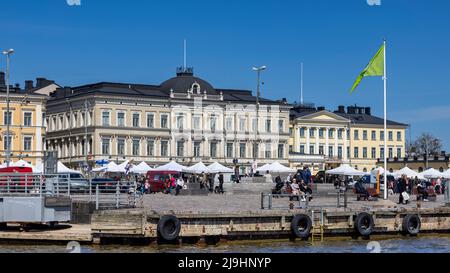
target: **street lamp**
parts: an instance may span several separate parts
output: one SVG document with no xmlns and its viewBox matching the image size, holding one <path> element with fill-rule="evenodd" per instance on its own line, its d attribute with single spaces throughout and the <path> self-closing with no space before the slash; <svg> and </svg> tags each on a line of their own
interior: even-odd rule
<svg viewBox="0 0 450 273">
<path fill-rule="evenodd" d="M 263 66 L 259 67 L 253 67 L 252 69 L 257 72 L 257 85 L 256 104 L 256 121 L 255 136 L 255 140 L 253 148 L 254 159 L 254 163 L 256 163 L 257 157 L 256 151 L 257 143 L 257 139 L 259 127 L 259 99 L 261 94 L 260 93 L 260 81 L 261 75 L 260 77 L 261 72 L 267 69 L 267 67 L 266 66 Z"/>
<path fill-rule="evenodd" d="M 5 50 L 1 53 L 6 56 L 6 79 L 7 97 L 6 99 L 7 103 L 7 116 L 8 114 L 7 121 L 7 127 L 6 138 L 7 142 L 6 149 L 6 162 L 8 168 L 10 165 L 11 146 L 10 131 L 10 124 L 12 120 L 12 116 L 10 112 L 10 105 L 9 94 L 10 88 L 9 84 L 10 74 L 10 57 L 14 52 L 15 51 L 13 49 Z"/>
</svg>

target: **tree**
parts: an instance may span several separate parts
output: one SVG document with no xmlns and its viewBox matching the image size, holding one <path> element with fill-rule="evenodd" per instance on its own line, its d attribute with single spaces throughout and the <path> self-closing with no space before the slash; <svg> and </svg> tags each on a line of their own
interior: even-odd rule
<svg viewBox="0 0 450 273">
<path fill-rule="evenodd" d="M 436 155 L 440 153 L 442 149 L 442 141 L 431 134 L 429 133 L 424 133 L 418 137 L 411 146 L 411 152 L 419 155 L 423 155 L 428 157 L 430 155 Z"/>
</svg>

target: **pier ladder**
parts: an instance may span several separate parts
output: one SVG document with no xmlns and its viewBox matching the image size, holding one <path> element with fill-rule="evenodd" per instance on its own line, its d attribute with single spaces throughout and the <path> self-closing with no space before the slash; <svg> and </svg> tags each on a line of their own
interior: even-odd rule
<svg viewBox="0 0 450 273">
<path fill-rule="evenodd" d="M 324 240 L 324 213 L 322 209 L 318 210 L 312 210 L 311 213 L 312 226 L 311 233 L 311 239 L 313 243 L 317 241 L 323 242 Z"/>
</svg>

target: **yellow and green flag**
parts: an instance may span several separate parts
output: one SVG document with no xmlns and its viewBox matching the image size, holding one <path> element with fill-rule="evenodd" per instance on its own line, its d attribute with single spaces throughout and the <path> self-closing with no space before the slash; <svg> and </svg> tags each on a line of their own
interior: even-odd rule
<svg viewBox="0 0 450 273">
<path fill-rule="evenodd" d="M 350 92 L 351 93 L 353 93 L 364 77 L 371 76 L 384 76 L 384 72 L 385 66 L 384 62 L 385 56 L 385 44 L 383 44 L 371 61 L 361 73 L 356 80 Z"/>
</svg>

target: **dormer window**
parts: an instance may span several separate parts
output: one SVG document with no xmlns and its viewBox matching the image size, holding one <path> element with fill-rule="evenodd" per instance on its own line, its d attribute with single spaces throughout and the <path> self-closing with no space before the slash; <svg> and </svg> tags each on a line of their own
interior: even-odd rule
<svg viewBox="0 0 450 273">
<path fill-rule="evenodd" d="M 200 91 L 201 89 L 200 85 L 196 82 L 192 85 L 192 89 L 193 93 L 201 94 L 200 93 L 202 92 Z"/>
</svg>

